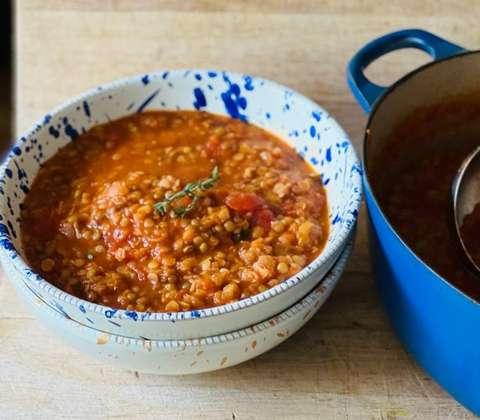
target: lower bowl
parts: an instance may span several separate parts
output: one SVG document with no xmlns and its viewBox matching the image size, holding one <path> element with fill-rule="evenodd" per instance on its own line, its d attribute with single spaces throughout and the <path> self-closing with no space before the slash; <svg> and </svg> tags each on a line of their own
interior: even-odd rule
<svg viewBox="0 0 480 420">
<path fill-rule="evenodd" d="M 101 361 L 121 368 L 143 372 L 169 375 L 201 373 L 220 369 L 238 364 L 253 358 L 267 351 L 281 343 L 302 327 L 320 308 L 332 292 L 344 270 L 353 246 L 354 239 L 352 235 L 340 257 L 321 283 L 307 296 L 289 309 L 266 321 L 231 333 L 210 337 L 187 340 L 164 341 L 135 339 L 107 333 L 82 325 L 47 305 L 26 286 L 8 260 L 2 261 L 6 272 L 19 297 L 42 322 L 56 334 L 79 350 Z"/>
</svg>

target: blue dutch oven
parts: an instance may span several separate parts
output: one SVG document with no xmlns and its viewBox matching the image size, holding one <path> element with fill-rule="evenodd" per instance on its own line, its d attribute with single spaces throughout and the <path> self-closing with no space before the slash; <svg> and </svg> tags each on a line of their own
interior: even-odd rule
<svg viewBox="0 0 480 420">
<path fill-rule="evenodd" d="M 348 83 L 357 100 L 366 112 L 370 113 L 364 141 L 363 157 L 364 167 L 364 188 L 368 213 L 369 244 L 374 276 L 386 311 L 397 333 L 415 359 L 442 387 L 467 408 L 480 416 L 480 305 L 438 275 L 419 259 L 396 233 L 380 207 L 371 170 L 382 146 L 397 123 L 411 115 L 413 111 L 438 104 L 474 92 L 480 93 L 480 51 L 471 52 L 422 30 L 404 30 L 376 39 L 361 49 L 351 60 L 348 70 Z M 432 56 L 434 61 L 408 74 L 388 89 L 371 83 L 364 75 L 363 70 L 376 59 L 390 52 L 402 48 L 415 48 L 423 50 Z M 480 106 L 477 120 L 474 124 L 480 129 Z M 433 220 L 432 229 L 436 228 Z"/>
</svg>

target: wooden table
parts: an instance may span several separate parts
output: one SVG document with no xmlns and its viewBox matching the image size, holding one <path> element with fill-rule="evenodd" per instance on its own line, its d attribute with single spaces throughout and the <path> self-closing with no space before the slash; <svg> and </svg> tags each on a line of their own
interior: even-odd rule
<svg viewBox="0 0 480 420">
<path fill-rule="evenodd" d="M 165 377 L 118 370 L 93 360 L 71 348 L 44 328 L 19 302 L 8 282 L 3 280 L 0 287 L 0 419 L 127 419 L 131 418 L 156 419 L 467 419 L 475 418 L 437 386 L 414 362 L 394 334 L 385 316 L 374 288 L 368 257 L 363 208 L 355 250 L 348 267 L 337 289 L 319 313 L 295 336 L 263 356 L 233 368 L 197 376 Z M 361 0 L 262 0 L 157 0 L 16 0 L 16 134 L 21 133 L 50 109 L 76 94 L 110 80 L 151 71 L 175 68 L 207 68 L 231 70 L 254 74 L 285 84 L 313 99 L 329 111 L 346 130 L 359 150 L 367 117 L 354 100 L 345 83 L 345 68 L 350 57 L 369 40 L 390 31 L 411 27 L 425 28 L 468 48 L 480 48 L 480 2 L 473 0 L 452 1 L 444 0 Z M 400 51 L 381 60 L 367 73 L 375 80 L 387 84 L 429 59 L 419 51 Z"/>
</svg>

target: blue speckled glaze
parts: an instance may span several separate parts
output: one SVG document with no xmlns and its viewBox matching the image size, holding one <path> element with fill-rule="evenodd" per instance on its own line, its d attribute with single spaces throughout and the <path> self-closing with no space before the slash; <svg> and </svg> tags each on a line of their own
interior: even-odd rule
<svg viewBox="0 0 480 420">
<path fill-rule="evenodd" d="M 161 338 L 167 335 L 171 338 L 191 338 L 222 333 L 250 325 L 292 305 L 311 290 L 326 273 L 340 254 L 355 223 L 362 198 L 361 167 L 354 150 L 346 135 L 327 112 L 311 101 L 287 88 L 256 77 L 218 71 L 192 70 L 178 70 L 136 76 L 99 87 L 76 98 L 50 112 L 15 145 L 1 169 L 0 190 L 0 251 L 8 257 L 32 290 L 39 291 L 58 310 L 57 304 L 73 319 L 85 324 L 94 323 L 96 328 L 136 337 Z M 40 165 L 61 148 L 94 125 L 116 119 L 132 113 L 150 110 L 172 110 L 176 109 L 206 111 L 239 119 L 267 129 L 286 141 L 319 173 L 326 187 L 330 212 L 331 230 L 325 250 L 314 262 L 295 277 L 268 291 L 243 301 L 217 308 L 181 313 L 147 314 L 114 309 L 92 304 L 69 295 L 51 285 L 31 270 L 25 262 L 19 234 L 21 204 Z M 199 328 L 203 321 L 208 328 Z M 242 316 L 235 315 L 241 308 Z"/>
<path fill-rule="evenodd" d="M 207 106 L 207 104 L 205 96 L 201 88 L 197 87 L 196 89 L 195 87 L 193 92 L 195 97 L 194 105 L 195 109 L 200 110 L 205 107 Z"/>
</svg>

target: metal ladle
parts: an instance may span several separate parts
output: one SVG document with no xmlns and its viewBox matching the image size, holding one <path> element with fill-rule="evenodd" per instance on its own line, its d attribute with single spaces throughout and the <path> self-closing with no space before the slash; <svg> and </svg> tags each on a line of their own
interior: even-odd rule
<svg viewBox="0 0 480 420">
<path fill-rule="evenodd" d="M 454 242 L 454 247 L 461 262 L 471 273 L 480 278 L 480 268 L 471 256 L 463 241 L 460 230 L 465 216 L 472 213 L 477 203 L 480 203 L 480 147 L 478 147 L 465 158 L 459 168 L 452 185 L 452 189 L 450 211 L 448 223 L 451 235 Z"/>
</svg>

